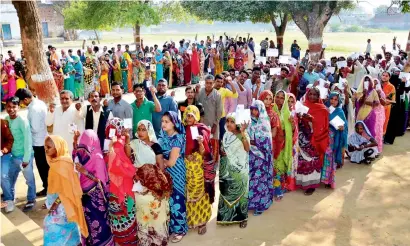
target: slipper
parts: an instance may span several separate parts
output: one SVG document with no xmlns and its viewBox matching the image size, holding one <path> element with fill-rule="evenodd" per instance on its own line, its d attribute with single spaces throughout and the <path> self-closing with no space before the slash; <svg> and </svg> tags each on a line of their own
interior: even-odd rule
<svg viewBox="0 0 410 246">
<path fill-rule="evenodd" d="M 240 222 L 239 226 L 241 227 L 239 228 L 246 228 L 247 226 L 247 221 L 244 221 Z"/>
<path fill-rule="evenodd" d="M 1 202 L 1 209 L 5 208 L 6 206 L 7 208 L 8 203 L 6 202 Z"/>
<path fill-rule="evenodd" d="M 23 212 L 27 212 L 32 210 L 34 208 L 36 201 L 28 201 L 24 207 L 23 210 Z"/>
<path fill-rule="evenodd" d="M 198 233 L 199 235 L 203 235 L 207 232 L 207 228 L 206 225 L 202 225 L 204 226 L 200 226 L 198 229 Z"/>
<path fill-rule="evenodd" d="M 184 235 L 179 234 L 175 234 L 171 241 L 173 243 L 177 243 L 181 241 L 183 239 Z"/>
</svg>

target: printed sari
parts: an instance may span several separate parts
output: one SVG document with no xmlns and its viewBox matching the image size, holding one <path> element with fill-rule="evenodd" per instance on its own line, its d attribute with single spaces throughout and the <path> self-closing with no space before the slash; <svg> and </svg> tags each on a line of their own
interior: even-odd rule
<svg viewBox="0 0 410 246">
<path fill-rule="evenodd" d="M 215 195 L 214 182 L 216 174 L 215 165 L 210 147 L 210 130 L 208 127 L 201 123 L 195 123 L 193 126 L 186 126 L 186 138 L 185 161 L 187 180 L 186 190 L 187 192 L 187 220 L 189 228 L 195 228 L 205 225 L 210 219 L 212 211 L 212 205 Z M 189 105 L 185 110 L 183 116 L 183 121 L 185 125 L 188 115 L 192 115 L 197 122 L 200 120 L 200 113 L 198 108 L 193 105 Z M 204 152 L 202 156 L 199 151 L 199 147 L 197 140 L 193 140 L 192 137 L 191 127 L 197 127 L 199 135 L 203 137 Z"/>
<path fill-rule="evenodd" d="M 83 191 L 82 204 L 89 233 L 89 237 L 85 239 L 87 245 L 105 246 L 106 245 L 114 245 L 113 237 L 108 219 L 108 175 L 106 165 L 104 161 L 99 139 L 96 133 L 92 130 L 86 130 L 81 135 L 78 146 L 73 152 L 73 159 L 78 161 L 87 171 L 90 175 L 98 179 L 98 184 L 89 177 L 83 174 L 80 174 L 80 183 Z"/>
<path fill-rule="evenodd" d="M 369 105 L 365 103 L 370 103 L 377 106 L 380 102 L 377 92 L 374 88 L 372 78 L 365 76 L 360 83 L 356 94 L 357 98 L 356 105 L 357 114 L 356 115 L 356 121 L 364 121 L 368 127 L 373 136 L 375 135 L 376 117 L 375 106 Z M 366 77 L 370 78 L 369 87 L 367 91 L 366 95 L 363 95 L 364 87 L 364 80 Z M 365 97 L 363 103 L 360 102 L 360 98 Z"/>
<path fill-rule="evenodd" d="M 228 131 L 226 131 L 223 137 L 222 144 L 222 148 L 225 154 L 221 158 L 219 170 L 219 188 L 220 192 L 218 205 L 217 224 L 225 225 L 226 224 L 236 224 L 248 220 L 248 204 L 249 182 L 249 154 L 244 148 L 241 135 L 236 135 Z M 230 113 L 226 117 L 235 120 L 235 116 L 234 113 Z"/>
<path fill-rule="evenodd" d="M 84 76 L 83 65 L 80 61 L 80 58 L 77 56 L 73 56 L 74 65 L 75 73 L 74 92 L 74 98 L 78 98 L 84 96 Z"/>
</svg>

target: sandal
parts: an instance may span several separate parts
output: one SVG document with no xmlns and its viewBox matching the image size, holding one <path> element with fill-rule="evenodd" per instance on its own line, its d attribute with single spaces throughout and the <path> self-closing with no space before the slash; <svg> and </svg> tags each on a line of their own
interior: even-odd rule
<svg viewBox="0 0 410 246">
<path fill-rule="evenodd" d="M 2 201 L 1 204 L 1 209 L 6 208 L 8 204 L 7 202 Z"/>
<path fill-rule="evenodd" d="M 256 216 L 258 216 L 262 214 L 263 212 L 264 211 L 259 211 L 255 210 L 253 215 Z"/>
<path fill-rule="evenodd" d="M 247 227 L 247 221 L 242 221 L 241 223 L 240 221 L 239 227 L 242 228 L 242 229 Z"/>
<path fill-rule="evenodd" d="M 309 196 L 313 194 L 315 190 L 314 188 L 311 188 L 307 189 L 304 193 L 305 195 Z"/>
<path fill-rule="evenodd" d="M 172 239 L 171 242 L 173 243 L 177 243 L 181 241 L 183 239 L 184 235 L 180 234 L 175 234 Z"/>
<path fill-rule="evenodd" d="M 206 225 L 202 225 L 204 226 L 200 226 L 198 229 L 198 233 L 199 235 L 203 235 L 207 232 L 207 228 Z"/>
<path fill-rule="evenodd" d="M 45 205 L 44 203 L 41 207 L 41 209 L 47 209 L 46 203 Z"/>
</svg>

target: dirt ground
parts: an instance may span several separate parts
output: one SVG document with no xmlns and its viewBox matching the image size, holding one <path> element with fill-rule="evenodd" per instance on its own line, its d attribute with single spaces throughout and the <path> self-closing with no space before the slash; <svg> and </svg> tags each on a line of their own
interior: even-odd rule
<svg viewBox="0 0 410 246">
<path fill-rule="evenodd" d="M 278 245 L 293 246 L 368 246 L 406 246 L 410 244 L 410 130 L 405 136 L 396 138 L 395 144 L 386 146 L 381 157 L 370 166 L 364 165 L 352 164 L 347 161 L 342 169 L 337 171 L 336 180 L 336 189 L 330 190 L 321 187 L 311 196 L 305 196 L 300 190 L 286 194 L 282 201 L 274 203 L 269 210 L 260 216 L 255 217 L 250 212 L 247 229 L 240 229 L 238 225 L 228 226 L 216 226 L 216 216 L 217 202 L 213 204 L 213 215 L 209 224 L 207 233 L 203 236 L 198 235 L 196 231 L 190 230 L 188 234 L 178 245 L 183 246 L 199 245 L 226 246 L 274 246 Z M 35 210 L 26 214 L 41 228 L 46 211 L 39 209 L 44 202 L 44 198 L 39 198 Z M 17 196 L 22 207 L 25 202 L 26 188 L 24 177 L 20 175 L 17 185 Z M 35 169 L 37 190 L 41 190 L 41 181 Z"/>
</svg>

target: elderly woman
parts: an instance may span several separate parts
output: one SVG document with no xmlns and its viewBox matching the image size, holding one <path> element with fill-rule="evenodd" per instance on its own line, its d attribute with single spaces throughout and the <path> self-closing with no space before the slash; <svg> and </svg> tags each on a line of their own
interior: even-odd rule
<svg viewBox="0 0 410 246">
<path fill-rule="evenodd" d="M 355 126 L 355 132 L 349 137 L 348 142 L 348 151 L 351 163 L 355 163 L 360 164 L 360 163 L 371 164 L 372 159 L 374 159 L 378 153 L 377 148 L 377 143 L 371 134 L 367 127 L 363 121 L 358 121 Z"/>
<path fill-rule="evenodd" d="M 138 231 L 137 230 L 138 241 L 137 245 L 146 246 L 159 246 L 166 245 L 168 240 L 169 200 L 172 190 L 172 181 L 170 175 L 164 171 L 163 160 L 163 152 L 161 147 L 158 143 L 155 134 L 152 123 L 146 120 L 141 120 L 137 125 L 137 139 L 132 140 L 130 144 L 131 149 L 127 149 L 127 156 L 129 156 L 137 170 L 134 179 L 135 184 L 133 190 L 135 193 L 136 218 Z"/>
</svg>

